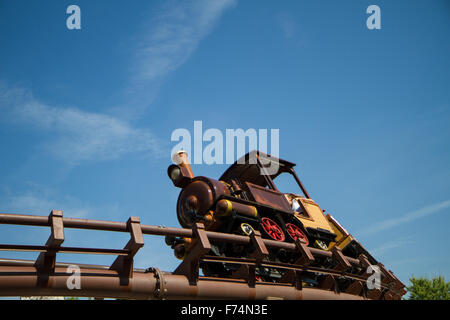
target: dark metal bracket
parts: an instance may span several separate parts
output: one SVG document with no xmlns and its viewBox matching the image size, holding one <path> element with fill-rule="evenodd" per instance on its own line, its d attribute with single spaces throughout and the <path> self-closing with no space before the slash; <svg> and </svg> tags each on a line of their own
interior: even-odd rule
<svg viewBox="0 0 450 320">
<path fill-rule="evenodd" d="M 329 290 L 333 290 L 337 293 L 339 289 L 337 284 L 336 277 L 332 275 L 328 275 L 321 281 L 320 286 L 321 289 Z"/>
<path fill-rule="evenodd" d="M 251 243 L 255 249 L 255 250 L 250 257 L 251 259 L 255 259 L 255 263 L 250 265 L 244 264 L 237 270 L 233 274 L 233 278 L 243 278 L 247 280 L 249 287 L 254 288 L 256 284 L 256 268 L 269 254 L 269 253 L 262 239 L 260 231 L 254 230 L 250 235 Z"/>
<path fill-rule="evenodd" d="M 311 264 L 315 259 L 305 242 L 300 240 L 301 239 L 296 239 L 295 243 L 297 250 L 300 254 L 300 256 L 295 262 L 296 265 L 306 266 Z M 297 290 L 302 290 L 302 271 L 298 270 L 289 270 L 281 277 L 280 282 L 285 283 L 293 283 L 293 284 Z"/>
<path fill-rule="evenodd" d="M 335 246 L 331 249 L 333 259 L 338 262 L 334 269 L 335 270 L 343 273 L 347 270 L 352 267 L 352 266 L 345 256 L 342 253 L 341 249 Z M 328 275 L 320 282 L 320 288 L 328 290 L 333 290 L 337 293 L 340 292 L 340 288 L 339 288 L 336 276 L 332 275 Z M 359 284 L 354 284 L 354 288 L 352 285 L 348 288 L 351 290 L 356 291 L 360 286 Z M 361 291 L 363 288 L 361 287 Z"/>
<path fill-rule="evenodd" d="M 210 251 L 211 245 L 205 230 L 205 227 L 203 223 L 195 223 L 193 227 L 193 249 L 189 253 L 181 264 L 177 268 L 173 273 L 174 274 L 184 275 L 188 277 L 189 283 L 192 285 L 196 285 L 199 275 L 199 264 L 201 257 Z"/>
<path fill-rule="evenodd" d="M 350 284 L 350 285 L 345 291 L 345 293 L 353 295 L 358 295 L 358 296 L 363 292 L 364 286 L 364 285 L 362 281 L 355 281 Z"/>
<path fill-rule="evenodd" d="M 406 292 L 405 288 L 404 290 L 404 285 L 398 278 L 393 275 L 392 271 L 386 269 L 384 265 L 382 263 L 378 263 L 377 265 L 380 269 L 385 277 L 382 279 L 382 283 L 385 283 L 391 289 L 393 289 L 399 293 L 399 295 L 391 294 L 387 295 L 389 296 L 384 295 L 386 299 L 400 299 L 401 295 L 404 295 Z"/>
<path fill-rule="evenodd" d="M 332 255 L 334 259 L 338 261 L 338 264 L 334 269 L 338 271 L 344 272 L 350 268 L 352 267 L 352 266 L 345 256 L 342 253 L 341 249 L 338 247 L 334 246 L 331 251 L 332 251 Z"/>
<path fill-rule="evenodd" d="M 35 266 L 38 272 L 39 276 L 39 283 L 44 285 L 48 282 L 49 275 L 54 273 L 56 260 L 56 253 L 64 241 L 63 211 L 59 210 L 52 210 L 48 218 L 51 229 L 51 234 L 48 239 L 45 245 L 46 249 L 46 252 L 41 252 L 35 262 Z"/>
<path fill-rule="evenodd" d="M 120 281 L 121 285 L 128 285 L 129 279 L 133 278 L 133 259 L 136 254 L 140 248 L 144 246 L 144 242 L 139 217 L 133 217 L 133 216 L 128 219 L 127 224 L 127 228 L 130 233 L 131 238 L 123 249 L 128 251 L 128 255 L 124 256 L 118 256 L 109 268 L 118 272 L 120 276 Z"/>
</svg>

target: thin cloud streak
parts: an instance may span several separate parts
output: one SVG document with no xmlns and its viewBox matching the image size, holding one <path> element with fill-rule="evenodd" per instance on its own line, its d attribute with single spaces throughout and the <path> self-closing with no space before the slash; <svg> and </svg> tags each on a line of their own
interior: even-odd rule
<svg viewBox="0 0 450 320">
<path fill-rule="evenodd" d="M 419 209 L 408 213 L 398 218 L 388 219 L 384 221 L 374 225 L 361 231 L 360 234 L 365 234 L 365 235 L 378 233 L 385 230 L 392 228 L 396 226 L 410 222 L 415 220 L 435 213 L 443 210 L 450 207 L 450 199 L 445 201 L 441 202 Z"/>
<path fill-rule="evenodd" d="M 2 88 L 0 92 L 0 112 L 5 115 L 1 117 L 10 122 L 14 122 L 19 125 L 26 125 L 32 128 L 39 129 L 44 132 L 55 133 L 55 138 L 51 138 L 44 143 L 44 148 L 70 165 L 77 165 L 86 161 L 102 161 L 116 159 L 130 153 L 152 154 L 152 156 L 163 156 L 163 152 L 157 137 L 147 129 L 137 128 L 122 120 L 108 115 L 84 111 L 76 108 L 54 107 L 36 100 L 29 91 L 21 88 L 6 89 Z"/>
<path fill-rule="evenodd" d="M 196 0 L 192 1 L 165 1 L 154 19 L 149 19 L 150 23 L 134 51 L 130 78 L 125 81 L 125 95 L 126 105 L 111 108 L 112 115 L 86 111 L 73 107 L 53 106 L 37 100 L 27 88 L 11 88 L 0 82 L 0 110 L 1 120 L 40 129 L 42 133 L 50 133 L 54 136 L 43 142 L 44 149 L 71 166 L 76 166 L 86 162 L 94 162 L 117 159 L 134 152 L 147 157 L 162 157 L 170 151 L 149 129 L 137 128 L 131 124 L 149 107 L 155 98 L 167 75 L 179 68 L 194 52 L 202 39 L 211 32 L 225 10 L 236 4 L 236 0 Z"/>
<path fill-rule="evenodd" d="M 136 62 L 134 68 L 135 80 L 142 81 L 151 81 L 166 75 L 180 67 L 191 55 L 195 50 L 203 38 L 210 33 L 225 10 L 235 4 L 236 0 L 220 0 L 216 1 L 202 0 L 195 1 L 185 1 L 171 2 L 155 17 L 157 22 L 149 27 L 148 36 L 141 41 L 136 54 Z"/>
<path fill-rule="evenodd" d="M 408 237 L 409 238 L 403 238 L 392 241 L 387 242 L 376 248 L 369 250 L 370 253 L 375 256 L 380 256 L 393 249 L 395 249 L 414 243 L 413 239 Z"/>
<path fill-rule="evenodd" d="M 5 185 L 0 185 L 0 207 L 2 213 L 14 213 L 38 215 L 48 215 L 52 209 L 62 210 L 65 217 L 80 218 L 94 217 L 99 219 L 104 218 L 123 218 L 123 211 L 119 202 L 111 201 L 105 204 L 91 204 L 71 194 L 64 194 L 58 188 L 48 187 L 42 184 L 38 183 L 27 182 L 24 189 L 20 191 L 16 191 Z"/>
<path fill-rule="evenodd" d="M 166 1 L 158 8 L 153 10 L 157 13 L 150 17 L 149 22 L 144 28 L 143 35 L 139 38 L 137 46 L 134 48 L 133 59 L 130 70 L 130 77 L 126 90 L 129 103 L 115 111 L 126 112 L 133 117 L 143 112 L 152 104 L 167 76 L 175 71 L 189 59 L 198 47 L 201 40 L 211 33 L 225 11 L 236 4 L 238 0 L 195 0 L 193 1 Z"/>
<path fill-rule="evenodd" d="M 279 13 L 276 17 L 277 21 L 280 26 L 284 36 L 287 39 L 291 39 L 295 37 L 297 31 L 297 27 L 296 23 L 294 19 L 290 14 L 283 12 L 284 13 Z"/>
<path fill-rule="evenodd" d="M 10 213 L 25 212 L 29 214 L 40 215 L 48 215 L 52 209 L 63 210 L 65 215 L 78 218 L 84 218 L 89 216 L 96 211 L 92 208 L 81 203 L 81 201 L 73 197 L 65 195 L 64 196 L 58 195 L 56 196 L 44 188 L 39 189 L 41 190 L 29 190 L 25 192 L 17 194 L 12 194 L 8 193 L 0 197 L 0 203 L 2 211 Z"/>
</svg>

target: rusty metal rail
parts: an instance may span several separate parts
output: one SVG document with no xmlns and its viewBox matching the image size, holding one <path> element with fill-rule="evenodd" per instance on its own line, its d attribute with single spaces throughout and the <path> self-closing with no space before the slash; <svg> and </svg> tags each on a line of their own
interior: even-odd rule
<svg viewBox="0 0 450 320">
<path fill-rule="evenodd" d="M 192 286 L 185 276 L 162 272 L 153 268 L 145 270 L 135 270 L 133 277 L 126 286 L 120 284 L 120 275 L 106 266 L 91 266 L 79 265 L 81 272 L 81 289 L 68 289 L 67 284 L 70 279 L 71 274 L 66 272 L 69 264 L 58 263 L 46 286 L 35 286 L 38 281 L 38 272 L 33 261 L 0 259 L 0 296 L 11 296 L 12 291 L 17 296 L 74 296 L 135 299 L 208 299 L 274 299 L 335 300 L 361 300 L 365 297 L 311 288 L 305 288 L 301 290 L 286 284 L 277 284 L 259 283 L 253 288 L 249 287 L 245 280 L 200 277 L 196 285 Z"/>
<path fill-rule="evenodd" d="M 0 259 L 0 296 L 52 295 L 131 298 L 136 299 L 179 299 L 183 298 L 218 299 L 259 299 L 275 297 L 286 299 L 399 299 L 404 293 L 403 284 L 380 263 L 379 266 L 383 273 L 381 289 L 368 290 L 363 286 L 367 276 L 356 275 L 346 271 L 352 268 L 366 268 L 369 264 L 364 255 L 356 259 L 344 256 L 339 250 L 325 251 L 307 247 L 302 242 L 290 243 L 280 242 L 261 238 L 259 231 L 250 236 L 244 236 L 207 231 L 202 224 L 196 224 L 193 229 L 186 229 L 147 225 L 141 225 L 138 217 L 130 217 L 127 222 L 119 222 L 69 218 L 63 217 L 62 211 L 52 210 L 49 216 L 42 216 L 0 213 L 0 224 L 9 224 L 50 227 L 52 231 L 46 245 L 16 245 L 0 244 L 0 250 L 27 251 L 41 252 L 36 261 Z M 133 258 L 144 243 L 143 234 L 147 235 L 170 236 L 192 238 L 195 244 L 193 250 L 173 273 L 162 272 L 155 268 L 141 270 L 133 268 Z M 72 228 L 130 233 L 130 240 L 123 249 L 79 248 L 62 246 L 65 228 Z M 82 290 L 69 290 L 66 282 L 69 276 L 63 267 L 69 264 L 56 263 L 56 253 L 81 253 L 118 255 L 112 266 L 93 266 L 75 264 L 81 268 Z M 211 246 L 210 242 L 225 242 L 252 245 L 256 248 L 255 256 L 251 259 L 207 256 Z M 238 264 L 242 266 L 233 278 L 199 277 L 199 267 L 202 262 Z M 258 266 L 281 269 L 286 272 L 279 283 L 255 282 L 255 270 Z M 295 264 L 277 263 L 267 261 L 268 249 L 282 249 L 300 254 L 300 258 Z M 302 272 L 312 272 L 326 275 L 325 279 L 319 288 L 302 287 Z M 337 266 L 332 269 L 314 267 L 310 264 L 317 258 L 327 258 L 337 262 Z M 340 292 L 337 282 L 338 277 L 354 281 L 344 292 Z"/>
<path fill-rule="evenodd" d="M 64 228 L 72 228 L 105 231 L 128 232 L 127 225 L 125 222 L 120 222 L 93 220 L 73 218 L 63 218 L 63 222 Z M 10 224 L 47 227 L 51 226 L 50 218 L 45 216 L 25 215 L 0 213 L 0 224 Z M 192 229 L 175 228 L 171 227 L 148 225 L 141 225 L 142 234 L 150 235 L 169 236 L 184 237 L 191 238 L 193 234 Z M 210 241 L 237 243 L 247 245 L 251 243 L 250 237 L 246 236 L 222 233 L 210 231 L 205 231 Z M 284 249 L 290 251 L 296 251 L 295 244 L 266 239 L 262 239 L 267 248 L 273 248 Z M 313 248 L 309 249 L 315 256 L 331 257 L 333 253 Z M 356 266 L 360 266 L 360 260 L 347 257 L 347 261 Z"/>
</svg>

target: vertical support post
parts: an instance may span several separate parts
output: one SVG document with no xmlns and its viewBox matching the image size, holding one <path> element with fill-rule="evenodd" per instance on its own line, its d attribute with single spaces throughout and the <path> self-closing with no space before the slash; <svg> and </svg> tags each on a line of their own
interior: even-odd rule
<svg viewBox="0 0 450 320">
<path fill-rule="evenodd" d="M 369 278 L 370 274 L 367 273 L 367 269 L 371 264 L 366 255 L 362 254 L 360 254 L 357 259 L 359 260 L 360 264 L 360 266 L 363 270 L 363 277 L 364 277 L 366 281 L 366 285 L 364 286 L 363 284 L 363 288 L 362 293 L 365 298 L 374 299 L 370 297 L 375 297 L 375 299 L 378 295 L 378 290 L 380 295 L 381 295 L 381 290 L 375 288 L 370 290 L 367 286 L 367 279 Z"/>
<path fill-rule="evenodd" d="M 361 254 L 358 257 L 358 259 L 362 268 L 367 269 L 371 264 L 366 256 L 367 255 Z"/>
<path fill-rule="evenodd" d="M 332 255 L 335 260 L 337 260 L 338 264 L 335 268 L 335 270 L 343 272 L 352 267 L 351 266 L 351 265 L 343 254 L 340 248 L 335 246 L 335 247 L 332 248 Z"/>
<path fill-rule="evenodd" d="M 350 284 L 350 286 L 346 289 L 345 293 L 347 293 L 353 295 L 360 295 L 364 288 L 362 281 L 355 281 Z"/>
<path fill-rule="evenodd" d="M 304 242 L 299 239 L 296 239 L 295 243 L 297 250 L 300 254 L 300 257 L 296 260 L 295 265 L 305 266 L 309 265 L 316 260 L 315 259 L 311 252 Z M 293 283 L 297 290 L 302 290 L 302 270 L 290 270 L 285 272 L 285 274 L 281 277 L 280 282 L 287 283 Z"/>
<path fill-rule="evenodd" d="M 399 279 L 395 277 L 391 271 L 386 269 L 383 264 L 379 263 L 377 265 L 382 273 L 384 278 L 382 279 L 382 283 L 390 288 L 390 290 L 395 289 L 399 295 L 390 294 L 384 296 L 391 299 L 400 299 L 401 295 L 404 295 L 406 292 L 404 285 Z M 376 288 L 371 290 L 367 290 L 367 295 L 366 293 L 367 298 L 376 300 L 380 298 L 382 294 L 381 290 Z M 358 260 L 360 261 L 361 267 L 367 269 L 371 264 L 365 255 L 362 254 L 358 256 Z M 369 274 L 365 273 L 367 279 L 369 276 Z"/>
<path fill-rule="evenodd" d="M 45 252 L 41 252 L 35 262 L 35 266 L 38 272 L 38 281 L 40 285 L 45 286 L 48 281 L 49 275 L 54 272 L 55 268 L 56 258 L 56 253 L 61 245 L 64 241 L 63 211 L 59 210 L 52 210 L 49 216 L 49 222 L 51 229 L 51 233 L 45 245 L 47 250 Z"/>
<path fill-rule="evenodd" d="M 193 237 L 192 241 L 195 242 L 192 250 L 188 254 L 184 260 L 177 268 L 174 272 L 174 274 L 179 274 L 187 276 L 190 284 L 192 285 L 196 285 L 198 279 L 199 273 L 199 261 L 202 256 L 209 252 L 211 245 L 205 230 L 205 227 L 203 223 L 196 223 L 193 227 Z"/>
<path fill-rule="evenodd" d="M 321 282 L 320 284 L 320 288 L 322 289 L 329 290 L 333 290 L 333 288 L 335 292 L 337 292 L 339 288 L 338 288 L 335 276 L 331 275 L 327 275 Z"/>
<path fill-rule="evenodd" d="M 380 299 L 381 295 L 382 295 L 382 291 L 379 289 L 373 289 L 368 292 L 367 297 L 369 299 L 376 300 Z"/>
<path fill-rule="evenodd" d="M 393 299 L 400 299 L 402 295 L 406 293 L 406 290 L 404 289 L 404 285 L 391 271 L 386 269 L 384 265 L 382 263 L 378 263 L 377 265 L 380 269 L 385 277 L 382 281 L 383 282 L 392 290 L 393 289 L 398 292 L 398 296 L 397 294 L 390 294 L 389 296 Z"/>
<path fill-rule="evenodd" d="M 254 230 L 250 235 L 251 242 L 255 248 L 254 258 L 256 259 L 257 263 L 261 263 L 261 262 L 264 258 L 268 256 L 269 253 L 262 239 L 261 234 L 259 230 Z"/>
<path fill-rule="evenodd" d="M 259 230 L 254 230 L 250 235 L 251 242 L 255 248 L 255 252 L 252 254 L 256 261 L 255 264 L 247 266 L 248 274 L 247 278 L 249 287 L 254 288 L 256 284 L 256 268 L 269 253 L 261 237 L 261 234 Z"/>
<path fill-rule="evenodd" d="M 251 254 L 250 258 L 255 258 L 255 263 L 250 265 L 244 264 L 237 270 L 233 274 L 233 278 L 243 278 L 247 280 L 249 287 L 254 288 L 256 284 L 256 268 L 263 260 L 263 259 L 267 257 L 269 253 L 262 239 L 260 231 L 254 230 L 250 235 L 251 244 L 255 247 L 255 251 Z"/>
<path fill-rule="evenodd" d="M 133 260 L 135 255 L 140 248 L 144 246 L 144 242 L 139 217 L 133 217 L 133 216 L 128 219 L 127 224 L 127 228 L 130 233 L 131 238 L 123 249 L 128 250 L 128 256 L 118 256 L 113 263 L 109 269 L 115 270 L 119 273 L 121 285 L 128 285 L 129 281 L 133 276 Z"/>
<path fill-rule="evenodd" d="M 305 265 L 310 265 L 313 261 L 314 263 L 315 259 L 308 247 L 307 247 L 305 242 L 304 242 L 299 239 L 298 238 L 295 242 L 295 244 L 297 249 L 301 254 L 300 258 L 297 260 L 296 264 Z"/>
<path fill-rule="evenodd" d="M 332 248 L 332 255 L 333 259 L 337 261 L 337 264 L 334 269 L 337 271 L 341 272 L 345 272 L 347 269 L 351 268 L 351 265 L 347 259 L 342 253 L 341 249 L 336 246 Z M 320 286 L 323 289 L 327 289 L 329 290 L 334 289 L 335 293 L 340 291 L 337 280 L 336 276 L 328 275 L 321 281 Z M 354 287 L 352 290 L 356 290 Z"/>
</svg>

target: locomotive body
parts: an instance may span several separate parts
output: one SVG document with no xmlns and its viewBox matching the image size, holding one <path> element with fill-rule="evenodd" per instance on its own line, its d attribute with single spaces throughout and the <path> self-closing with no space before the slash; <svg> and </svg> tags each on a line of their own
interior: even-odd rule
<svg viewBox="0 0 450 320">
<path fill-rule="evenodd" d="M 230 166 L 218 180 L 200 176 L 195 177 L 188 162 L 186 153 L 182 151 L 174 155 L 175 163 L 168 168 L 168 173 L 175 186 L 182 189 L 177 202 L 177 217 L 182 227 L 191 228 L 195 222 L 204 222 L 206 230 L 245 235 L 249 235 L 255 230 L 259 230 L 263 238 L 279 241 L 294 242 L 298 239 L 308 246 L 327 251 L 336 246 L 340 248 L 345 255 L 356 258 L 361 254 L 366 255 L 372 264 L 378 263 L 330 214 L 325 215 L 319 205 L 311 198 L 295 172 L 293 163 L 273 157 L 258 151 L 250 152 Z M 232 257 L 248 257 L 251 253 L 251 248 L 246 248 L 240 245 L 226 243 L 212 246 L 211 254 Z M 191 248 L 190 239 L 167 238 L 166 243 L 173 247 L 176 258 L 183 259 Z M 204 274 L 224 276 L 232 275 L 234 271 L 233 266 L 225 264 L 207 264 L 202 266 Z M 282 250 L 270 251 L 270 259 L 282 262 L 292 262 L 296 257 Z M 273 270 L 259 270 L 258 277 L 273 280 L 282 276 Z M 268 166 L 276 162 L 278 170 L 274 173 L 268 171 Z M 297 188 L 298 192 L 292 194 L 293 189 Z M 290 192 L 282 192 L 285 187 Z"/>
</svg>

